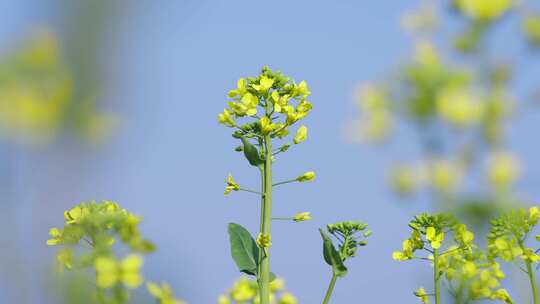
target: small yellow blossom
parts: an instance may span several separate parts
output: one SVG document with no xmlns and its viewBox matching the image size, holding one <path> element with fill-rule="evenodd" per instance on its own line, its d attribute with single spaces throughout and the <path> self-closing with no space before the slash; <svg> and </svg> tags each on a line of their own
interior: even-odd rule
<svg viewBox="0 0 540 304">
<path fill-rule="evenodd" d="M 49 232 L 49 235 L 53 238 L 48 240 L 47 241 L 47 245 L 51 246 L 61 244 L 63 243 L 62 236 L 62 232 L 57 228 L 51 228 Z"/>
<path fill-rule="evenodd" d="M 435 249 L 439 249 L 443 240 L 444 240 L 444 232 L 437 233 L 436 229 L 433 227 L 428 227 L 426 230 L 426 238 L 430 243 L 431 247 Z"/>
<path fill-rule="evenodd" d="M 298 304 L 298 302 L 297 300 L 291 293 L 287 292 L 283 294 L 279 300 L 279 304 Z"/>
<path fill-rule="evenodd" d="M 429 304 L 429 297 L 426 292 L 424 288 L 422 287 L 421 287 L 415 291 L 414 294 L 417 297 L 421 300 L 423 304 Z"/>
<path fill-rule="evenodd" d="M 230 194 L 231 191 L 239 191 L 240 189 L 240 185 L 235 182 L 231 174 L 230 176 L 230 173 L 227 179 L 227 184 L 226 189 L 224 193 L 226 195 Z"/>
<path fill-rule="evenodd" d="M 492 156 L 491 160 L 489 161 L 488 168 L 488 176 L 489 180 L 493 185 L 497 187 L 504 188 L 510 185 L 517 180 L 520 174 L 520 168 L 519 163 L 512 154 L 500 152 Z"/>
<path fill-rule="evenodd" d="M 109 288 L 114 286 L 119 283 L 122 283 L 130 288 L 137 288 L 143 281 L 142 277 L 139 272 L 143 262 L 142 257 L 135 255 L 129 255 L 120 262 L 117 262 L 113 257 L 100 257 L 96 259 L 94 266 L 96 273 L 96 284 L 102 288 Z"/>
<path fill-rule="evenodd" d="M 228 109 L 224 109 L 223 113 L 220 113 L 218 116 L 218 122 L 229 127 L 233 127 L 236 126 L 236 123 L 231 114 L 232 114 Z"/>
</svg>

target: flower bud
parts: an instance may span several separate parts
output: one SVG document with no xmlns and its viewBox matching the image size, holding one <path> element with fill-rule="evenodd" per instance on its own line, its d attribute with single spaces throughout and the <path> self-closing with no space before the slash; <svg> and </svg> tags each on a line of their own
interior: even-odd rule
<svg viewBox="0 0 540 304">
<path fill-rule="evenodd" d="M 312 219 L 310 213 L 311 212 L 302 212 L 297 214 L 293 217 L 293 221 L 298 222 L 310 220 Z"/>
<path fill-rule="evenodd" d="M 300 176 L 295 179 L 299 182 L 304 182 L 313 180 L 316 176 L 315 172 L 313 171 L 309 171 Z"/>
<path fill-rule="evenodd" d="M 294 144 L 298 144 L 306 140 L 307 136 L 307 127 L 303 126 L 301 126 L 297 131 L 297 132 L 293 140 Z"/>
</svg>

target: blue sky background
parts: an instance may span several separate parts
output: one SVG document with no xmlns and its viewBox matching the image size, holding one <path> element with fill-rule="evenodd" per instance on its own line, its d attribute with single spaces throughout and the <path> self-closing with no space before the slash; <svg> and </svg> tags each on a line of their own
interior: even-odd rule
<svg viewBox="0 0 540 304">
<path fill-rule="evenodd" d="M 402 129 L 384 149 L 348 143 L 342 134 L 347 121 L 357 116 L 353 96 L 358 83 L 383 77 L 410 54 L 411 38 L 399 27 L 399 17 L 404 10 L 416 7 L 417 1 L 228 1 L 140 1 L 123 4 L 117 25 L 108 32 L 101 51 L 106 69 L 106 91 L 103 97 L 108 109 L 119 114 L 121 123 L 110 141 L 100 148 L 90 147 L 66 139 L 45 148 L 33 149 L 4 143 L 0 152 L 1 174 L 6 207 L 16 213 L 14 228 L 0 226 L 5 233 L 0 238 L 16 256 L 4 259 L 4 269 L 0 269 L 0 303 L 56 303 L 48 290 L 54 249 L 45 247 L 48 228 L 61 224 L 63 211 L 81 201 L 107 199 L 114 200 L 133 212 L 144 216 L 143 233 L 158 244 L 158 251 L 147 258 L 144 272 L 148 279 L 170 282 L 179 296 L 193 304 L 214 303 L 217 296 L 226 290 L 239 275 L 230 257 L 226 228 L 228 222 L 238 222 L 255 232 L 258 225 L 258 199 L 247 194 L 234 193 L 229 197 L 223 197 L 225 177 L 231 172 L 242 185 L 258 186 L 258 171 L 247 165 L 241 154 L 232 151 L 238 142 L 230 137 L 230 130 L 217 124 L 216 116 L 226 105 L 226 94 L 239 77 L 256 75 L 262 66 L 268 65 L 298 80 L 307 80 L 312 92 L 313 111 L 305 123 L 310 130 L 309 139 L 280 158 L 275 166 L 275 180 L 293 178 L 307 170 L 315 170 L 318 175 L 314 183 L 284 186 L 276 189 L 274 215 L 287 217 L 300 211 L 311 211 L 315 220 L 299 224 L 276 222 L 273 227 L 272 267 L 274 272 L 286 278 L 287 287 L 304 303 L 320 303 L 330 278 L 330 268 L 322 261 L 320 237 L 317 228 L 338 220 L 359 219 L 367 221 L 374 231 L 369 247 L 361 248 L 357 257 L 349 262 L 349 276 L 337 283 L 333 303 L 417 303 L 411 292 L 422 284 L 429 288 L 430 267 L 426 264 L 393 262 L 390 256 L 408 234 L 406 224 L 412 215 L 427 207 L 421 202 L 403 202 L 389 193 L 385 180 L 385 169 L 390 163 L 417 158 L 417 139 L 411 129 Z M 50 24 L 61 31 L 65 29 L 56 20 L 59 2 L 3 0 L 0 4 L 0 43 L 3 48 L 27 33 L 36 25 Z M 520 190 L 526 199 L 540 196 L 540 143 L 532 139 L 538 131 L 538 113 L 529 113 L 510 129 L 511 143 L 526 164 Z M 24 299 L 14 290 L 17 280 L 26 283 Z M 538 80 L 538 61 L 528 71 L 527 78 Z"/>
</svg>

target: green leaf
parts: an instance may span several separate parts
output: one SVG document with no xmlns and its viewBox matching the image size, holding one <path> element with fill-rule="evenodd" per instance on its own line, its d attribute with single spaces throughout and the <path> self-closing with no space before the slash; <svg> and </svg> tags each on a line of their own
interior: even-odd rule
<svg viewBox="0 0 540 304">
<path fill-rule="evenodd" d="M 319 229 L 321 236 L 323 240 L 323 256 L 326 263 L 331 266 L 333 271 L 336 275 L 340 277 L 344 277 L 347 273 L 347 269 L 342 260 L 339 253 L 335 248 L 333 243 L 329 236 L 321 229 Z"/>
<path fill-rule="evenodd" d="M 233 223 L 229 223 L 228 227 L 228 231 L 231 249 L 231 254 L 233 259 L 241 272 L 252 275 L 256 275 L 258 266 L 259 249 L 255 241 L 247 229 L 238 224 Z"/>
<path fill-rule="evenodd" d="M 269 282 L 271 282 L 275 280 L 277 276 L 272 272 L 270 272 L 269 275 Z"/>
<path fill-rule="evenodd" d="M 256 147 L 249 142 L 246 138 L 242 137 L 241 139 L 243 144 L 243 148 L 244 154 L 249 163 L 253 166 L 258 166 L 264 163 L 264 161 L 260 156 L 259 152 Z"/>
</svg>

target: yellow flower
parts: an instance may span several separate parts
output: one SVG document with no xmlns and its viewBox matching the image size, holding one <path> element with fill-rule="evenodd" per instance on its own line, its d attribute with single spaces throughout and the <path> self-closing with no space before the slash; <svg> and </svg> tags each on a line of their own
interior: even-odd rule
<svg viewBox="0 0 540 304">
<path fill-rule="evenodd" d="M 536 225 L 536 224 L 540 218 L 540 211 L 538 207 L 531 207 L 529 210 L 529 221 L 530 221 L 532 225 Z"/>
<path fill-rule="evenodd" d="M 310 220 L 312 219 L 310 213 L 311 212 L 302 212 L 297 214 L 293 217 L 293 221 L 298 222 Z"/>
<path fill-rule="evenodd" d="M 430 243 L 431 247 L 435 249 L 439 249 L 443 240 L 444 240 L 444 232 L 441 232 L 437 234 L 436 229 L 433 227 L 428 227 L 426 230 L 426 238 Z"/>
<path fill-rule="evenodd" d="M 237 82 L 237 89 L 229 91 L 228 96 L 230 98 L 235 97 L 239 95 L 241 96 L 245 94 L 246 90 L 247 81 L 243 78 L 240 78 Z"/>
<path fill-rule="evenodd" d="M 487 21 L 497 18 L 501 16 L 509 10 L 514 3 L 514 0 L 456 0 L 457 7 L 466 15 L 472 18 Z"/>
<path fill-rule="evenodd" d="M 426 292 L 424 288 L 422 287 L 421 287 L 415 291 L 414 294 L 417 297 L 421 299 L 422 303 L 427 304 L 429 304 L 429 297 Z"/>
<path fill-rule="evenodd" d="M 253 300 L 256 296 L 258 291 L 257 284 L 244 277 L 236 282 L 231 290 L 231 298 L 235 301 L 239 303 L 244 303 L 244 302 Z"/>
<path fill-rule="evenodd" d="M 519 163 L 512 155 L 508 153 L 504 153 L 500 152 L 492 156 L 492 157 L 488 165 L 488 176 L 490 181 L 494 186 L 503 188 L 508 186 L 517 180 L 520 174 L 520 170 Z"/>
<path fill-rule="evenodd" d="M 175 299 L 174 295 L 169 285 L 165 283 L 162 283 L 160 287 L 158 284 L 152 282 L 148 282 L 147 284 L 147 288 L 150 293 L 151 294 L 157 299 L 159 304 L 181 304 L 185 303 L 177 299 Z"/>
<path fill-rule="evenodd" d="M 261 233 L 259 233 L 256 242 L 261 248 L 267 248 L 271 247 L 272 243 L 271 242 L 271 235 L 269 234 L 264 235 Z"/>
<path fill-rule="evenodd" d="M 307 136 L 307 127 L 303 126 L 301 126 L 297 131 L 297 132 L 293 140 L 294 144 L 298 144 L 306 140 Z"/>
<path fill-rule="evenodd" d="M 526 248 L 523 253 L 522 259 L 531 263 L 535 263 L 540 261 L 540 256 L 539 256 L 530 248 Z"/>
<path fill-rule="evenodd" d="M 475 276 L 476 275 L 478 270 L 476 264 L 473 263 L 475 262 L 469 262 L 471 261 L 464 263 L 462 271 L 464 276 L 469 279 Z"/>
<path fill-rule="evenodd" d="M 224 295 L 220 295 L 218 298 L 218 299 L 217 303 L 220 304 L 231 304 L 231 302 L 228 296 Z"/>
<path fill-rule="evenodd" d="M 263 76 L 260 78 L 259 85 L 252 85 L 253 88 L 262 93 L 264 93 L 269 90 L 272 86 L 274 82 L 274 79 L 269 78 L 265 76 Z"/>
<path fill-rule="evenodd" d="M 281 297 L 279 301 L 279 304 L 296 304 L 298 303 L 297 299 L 291 294 L 292 293 L 286 292 Z"/>
<path fill-rule="evenodd" d="M 49 232 L 49 235 L 53 238 L 48 240 L 47 241 L 47 245 L 51 246 L 61 244 L 63 243 L 62 235 L 62 231 L 61 231 L 57 228 L 51 228 Z"/>
<path fill-rule="evenodd" d="M 263 116 L 260 120 L 261 129 L 263 134 L 265 134 L 265 135 L 270 133 L 277 129 L 277 125 L 272 123 L 272 121 L 267 116 Z"/>
<path fill-rule="evenodd" d="M 438 190 L 442 192 L 447 192 L 455 188 L 459 184 L 461 177 L 462 173 L 458 164 L 452 162 L 448 160 L 439 159 L 441 160 L 436 160 L 431 164 L 432 180 L 433 186 Z"/>
<path fill-rule="evenodd" d="M 269 285 L 271 292 L 277 292 L 282 291 L 285 287 L 285 282 L 283 278 L 277 278 L 275 279 L 269 283 Z"/>
<path fill-rule="evenodd" d="M 232 116 L 230 111 L 226 109 L 225 108 L 222 114 L 221 112 L 218 116 L 218 122 L 229 127 L 233 127 L 237 124 L 236 123 Z"/>
<path fill-rule="evenodd" d="M 64 211 L 64 217 L 66 221 L 66 223 L 70 224 L 74 224 L 79 222 L 84 216 L 88 211 L 85 207 L 77 206 L 72 208 L 72 209 L 68 211 Z"/>
<path fill-rule="evenodd" d="M 483 115 L 484 111 L 480 98 L 468 90 L 464 89 L 448 88 L 450 89 L 443 90 L 439 95 L 437 99 L 437 110 L 439 115 L 448 122 L 460 127 L 466 127 L 479 123 Z"/>
<path fill-rule="evenodd" d="M 313 180 L 316 176 L 315 172 L 313 171 L 309 171 L 296 178 L 296 180 L 300 182 L 304 182 Z"/>
<path fill-rule="evenodd" d="M 501 300 L 508 304 L 512 304 L 513 302 L 507 290 L 503 289 L 499 289 L 496 291 L 491 295 L 491 299 L 496 299 Z"/>
<path fill-rule="evenodd" d="M 400 194 L 410 194 L 414 192 L 419 187 L 421 179 L 417 171 L 413 168 L 409 166 L 399 166 L 392 169 L 389 177 L 389 181 L 393 190 Z"/>
<path fill-rule="evenodd" d="M 227 184 L 226 189 L 224 193 L 224 195 L 228 195 L 231 191 L 239 191 L 240 189 L 240 185 L 235 182 L 231 174 L 230 176 L 230 173 L 227 179 Z"/>
<path fill-rule="evenodd" d="M 122 283 L 129 288 L 137 288 L 143 281 L 142 277 L 139 272 L 143 262 L 142 257 L 135 255 L 129 255 L 120 262 L 117 262 L 113 257 L 98 257 L 95 262 L 94 266 L 96 273 L 96 284 L 102 288 L 109 288 L 114 286 L 119 283 Z"/>
</svg>

